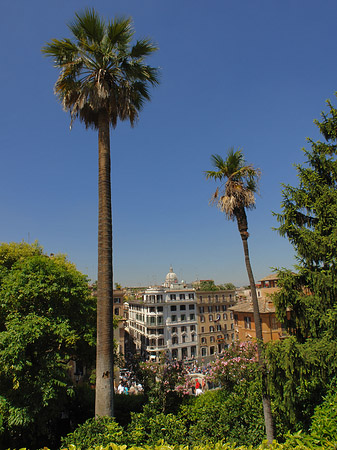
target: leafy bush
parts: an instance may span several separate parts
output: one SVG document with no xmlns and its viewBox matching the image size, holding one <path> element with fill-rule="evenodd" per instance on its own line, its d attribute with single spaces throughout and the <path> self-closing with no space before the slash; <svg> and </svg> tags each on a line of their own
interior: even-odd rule
<svg viewBox="0 0 337 450">
<path fill-rule="evenodd" d="M 221 440 L 232 442 L 242 445 L 247 444 L 251 444 L 256 445 L 262 441 L 265 435 L 263 414 L 260 390 L 258 382 L 244 382 L 240 385 L 236 386 L 231 393 L 225 390 L 213 390 L 192 399 L 189 404 L 181 408 L 180 416 L 184 417 L 189 429 L 189 442 L 193 445 L 200 443 L 215 443 Z"/>
<path fill-rule="evenodd" d="M 123 428 L 115 422 L 114 418 L 104 417 L 91 418 L 77 428 L 74 432 L 70 433 L 64 438 L 62 438 L 62 448 L 68 447 L 69 449 L 72 444 L 78 449 L 86 450 L 100 445 L 105 446 L 111 443 L 119 444 L 124 444 L 123 435 Z"/>
<path fill-rule="evenodd" d="M 337 382 L 337 378 L 331 385 L 330 389 L 323 403 L 315 409 L 315 412 L 312 419 L 311 432 L 311 436 L 316 442 L 326 446 L 328 448 L 328 441 L 337 442 L 337 392 L 336 388 Z"/>
<path fill-rule="evenodd" d="M 128 445 L 156 445 L 158 442 L 163 441 L 170 444 L 181 445 L 186 443 L 187 430 L 183 419 L 178 416 L 171 414 L 158 413 L 149 405 L 144 406 L 144 412 L 139 414 L 132 414 L 132 419 L 130 424 L 128 427 Z"/>
</svg>

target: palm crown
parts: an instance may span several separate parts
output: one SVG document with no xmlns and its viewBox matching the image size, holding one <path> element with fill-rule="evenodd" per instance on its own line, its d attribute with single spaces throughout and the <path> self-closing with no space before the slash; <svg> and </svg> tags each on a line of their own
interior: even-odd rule
<svg viewBox="0 0 337 450">
<path fill-rule="evenodd" d="M 255 207 L 255 198 L 254 194 L 258 189 L 258 182 L 260 175 L 259 169 L 255 169 L 252 165 L 247 165 L 241 150 L 234 151 L 232 147 L 228 152 L 227 157 L 225 160 L 218 154 L 212 155 L 211 160 L 212 164 L 217 170 L 205 171 L 207 179 L 211 178 L 217 181 L 223 182 L 221 186 L 217 188 L 211 198 L 211 203 L 216 203 L 220 210 L 226 213 L 228 219 L 235 219 L 238 210 L 245 208 L 251 209 Z"/>
<path fill-rule="evenodd" d="M 150 100 L 149 85 L 155 85 L 159 82 L 157 69 L 144 64 L 145 57 L 158 49 L 149 39 L 138 40 L 132 47 L 131 43 L 134 33 L 131 19 L 115 18 L 107 24 L 96 13 L 93 9 L 88 9 L 82 14 L 76 14 L 76 20 L 68 26 L 75 40 L 66 39 L 60 40 L 54 39 L 43 47 L 42 52 L 48 56 L 53 57 L 55 65 L 61 72 L 55 85 L 55 93 L 59 98 L 65 110 L 71 112 L 71 124 L 76 117 L 84 122 L 87 127 L 98 128 L 99 113 L 107 113 L 111 126 L 116 127 L 118 119 L 127 120 L 133 125 L 136 120 L 145 100 Z"/>
</svg>

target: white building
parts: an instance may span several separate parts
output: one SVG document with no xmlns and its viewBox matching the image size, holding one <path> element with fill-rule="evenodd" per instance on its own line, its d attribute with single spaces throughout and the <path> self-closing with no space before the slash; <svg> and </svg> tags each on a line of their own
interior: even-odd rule
<svg viewBox="0 0 337 450">
<path fill-rule="evenodd" d="M 134 340 L 137 349 L 146 359 L 159 360 L 160 355 L 164 352 L 171 359 L 176 359 L 180 360 L 197 357 L 198 354 L 196 296 L 194 288 L 184 287 L 178 283 L 178 279 L 171 266 L 170 270 L 166 277 L 163 286 L 151 287 L 145 291 L 142 300 L 133 300 L 129 302 L 129 334 Z"/>
</svg>

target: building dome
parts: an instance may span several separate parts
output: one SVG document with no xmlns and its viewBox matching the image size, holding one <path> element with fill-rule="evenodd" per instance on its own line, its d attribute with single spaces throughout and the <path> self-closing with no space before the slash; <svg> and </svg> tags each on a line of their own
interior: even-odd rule
<svg viewBox="0 0 337 450">
<path fill-rule="evenodd" d="M 164 285 L 165 287 L 169 287 L 173 284 L 177 284 L 178 283 L 178 279 L 177 275 L 173 272 L 173 269 L 171 265 L 170 268 L 170 269 L 168 274 L 166 275 Z"/>
</svg>

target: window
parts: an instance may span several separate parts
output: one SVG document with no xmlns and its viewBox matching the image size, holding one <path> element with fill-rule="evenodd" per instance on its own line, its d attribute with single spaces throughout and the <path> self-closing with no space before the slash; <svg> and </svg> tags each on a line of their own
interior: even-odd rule
<svg viewBox="0 0 337 450">
<path fill-rule="evenodd" d="M 183 314 L 181 316 L 181 321 L 185 321 L 186 320 L 186 316 L 187 315 Z"/>
<path fill-rule="evenodd" d="M 173 338 L 172 336 L 172 344 L 174 345 L 178 344 L 178 337 L 174 336 Z"/>
<path fill-rule="evenodd" d="M 161 301 L 163 298 L 164 297 L 160 294 L 161 295 L 157 295 L 157 301 Z"/>
<path fill-rule="evenodd" d="M 205 318 L 202 314 L 202 316 L 200 316 L 200 322 L 205 322 Z"/>
<path fill-rule="evenodd" d="M 119 315 L 119 308 L 115 308 L 114 313 L 115 315 Z"/>
<path fill-rule="evenodd" d="M 201 332 L 204 333 L 204 329 L 206 328 L 202 327 L 201 328 Z"/>
<path fill-rule="evenodd" d="M 191 341 L 194 342 L 195 340 L 195 336 L 193 333 L 191 336 Z"/>
<path fill-rule="evenodd" d="M 225 311 L 226 311 L 227 308 L 226 305 L 222 305 L 222 310 Z"/>
<path fill-rule="evenodd" d="M 190 314 L 189 318 L 191 319 L 189 320 L 195 320 L 195 315 L 194 314 Z"/>
<path fill-rule="evenodd" d="M 189 310 L 194 310 L 195 309 L 195 305 L 194 304 L 190 304 L 189 306 Z"/>
<path fill-rule="evenodd" d="M 215 305 L 215 311 L 218 312 L 220 311 L 220 305 Z"/>
<path fill-rule="evenodd" d="M 163 312 L 163 308 L 164 307 L 161 306 L 157 307 L 157 312 Z"/>
<path fill-rule="evenodd" d="M 203 307 L 199 307 L 199 312 L 200 314 L 204 313 L 204 307 L 202 306 Z"/>
<path fill-rule="evenodd" d="M 215 342 L 215 337 L 213 336 L 210 337 L 210 342 L 213 343 Z"/>
<path fill-rule="evenodd" d="M 150 313 L 155 312 L 155 307 L 150 307 L 149 310 L 149 312 L 152 312 Z"/>
<path fill-rule="evenodd" d="M 212 306 L 208 306 L 208 312 L 212 312 Z"/>
<path fill-rule="evenodd" d="M 114 303 L 121 303 L 121 299 L 119 298 L 114 298 Z"/>
<path fill-rule="evenodd" d="M 227 324 L 222 325 L 224 326 L 224 330 L 227 330 Z"/>
<path fill-rule="evenodd" d="M 230 319 L 233 320 L 234 316 L 233 312 L 230 312 Z"/>
<path fill-rule="evenodd" d="M 186 339 L 186 337 L 184 334 L 182 337 L 182 343 L 185 343 Z"/>
<path fill-rule="evenodd" d="M 164 346 L 164 339 L 160 338 L 159 340 L 158 338 L 158 346 Z"/>
<path fill-rule="evenodd" d="M 207 339 L 204 337 L 201 338 L 201 343 L 206 344 L 207 343 Z"/>
<path fill-rule="evenodd" d="M 231 323 L 231 330 L 234 330 L 234 325 L 235 324 Z"/>
<path fill-rule="evenodd" d="M 176 294 L 170 294 L 170 300 L 176 300 Z"/>
<path fill-rule="evenodd" d="M 201 350 L 201 355 L 203 356 L 207 356 L 207 348 L 206 347 L 202 347 Z"/>
<path fill-rule="evenodd" d="M 191 331 L 195 331 L 196 328 L 195 325 L 191 325 L 190 328 Z"/>
<path fill-rule="evenodd" d="M 221 325 L 217 325 L 216 329 L 217 331 L 221 331 Z"/>
<path fill-rule="evenodd" d="M 215 347 L 213 346 L 211 346 L 210 349 L 210 355 L 213 355 L 215 351 Z"/>
<path fill-rule="evenodd" d="M 223 316 L 223 320 L 227 320 L 227 313 L 224 313 Z"/>
<path fill-rule="evenodd" d="M 209 315 L 209 321 L 213 321 L 213 315 Z"/>
<path fill-rule="evenodd" d="M 157 328 L 157 334 L 159 335 L 164 334 L 164 329 L 163 328 L 159 328 L 158 330 Z"/>
<path fill-rule="evenodd" d="M 214 326 L 210 326 L 209 329 L 210 332 L 214 332 Z"/>
<path fill-rule="evenodd" d="M 176 315 L 172 315 L 171 317 L 171 321 L 174 322 L 178 321 L 177 320 L 177 316 Z"/>
<path fill-rule="evenodd" d="M 189 295 L 189 299 L 194 299 L 194 293 L 190 293 Z"/>
<path fill-rule="evenodd" d="M 179 294 L 179 296 L 180 300 L 184 300 L 185 298 L 185 294 Z"/>
<path fill-rule="evenodd" d="M 186 326 L 182 326 L 181 328 L 181 332 L 186 332 L 187 330 Z"/>
<path fill-rule="evenodd" d="M 186 310 L 186 305 L 180 305 L 180 311 L 185 310 Z"/>
<path fill-rule="evenodd" d="M 279 328 L 279 325 L 277 320 L 276 317 L 272 317 L 271 322 L 271 328 L 274 330 Z"/>
<path fill-rule="evenodd" d="M 155 319 L 157 319 L 153 316 L 151 317 L 150 318 L 150 324 L 153 325 L 155 324 Z"/>
<path fill-rule="evenodd" d="M 219 321 L 221 319 L 221 315 L 219 314 L 217 314 L 216 317 L 216 321 Z"/>
<path fill-rule="evenodd" d="M 171 311 L 176 311 L 177 308 L 176 305 L 172 305 L 170 308 Z"/>
<path fill-rule="evenodd" d="M 211 300 L 211 296 L 209 294 L 208 299 L 209 303 Z"/>
<path fill-rule="evenodd" d="M 234 321 L 235 325 L 238 325 L 238 315 L 236 314 L 234 314 Z"/>
<path fill-rule="evenodd" d="M 245 329 L 251 329 L 251 318 L 252 317 L 246 316 L 244 318 L 244 325 Z"/>
<path fill-rule="evenodd" d="M 172 333 L 177 333 L 177 327 L 172 327 Z"/>
<path fill-rule="evenodd" d="M 157 319 L 157 323 L 158 325 L 162 325 L 163 323 L 163 317 L 162 316 L 158 316 Z"/>
<path fill-rule="evenodd" d="M 218 302 L 219 300 L 218 295 L 215 295 L 215 301 Z"/>
<path fill-rule="evenodd" d="M 221 335 L 217 335 L 217 340 L 222 340 L 223 338 L 223 336 Z"/>
<path fill-rule="evenodd" d="M 202 296 L 199 296 L 199 300 L 201 304 L 203 300 Z"/>
</svg>

